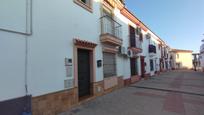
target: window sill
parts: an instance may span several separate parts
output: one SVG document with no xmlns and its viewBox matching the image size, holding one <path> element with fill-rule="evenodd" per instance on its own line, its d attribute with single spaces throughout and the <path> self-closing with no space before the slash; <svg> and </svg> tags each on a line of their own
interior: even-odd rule
<svg viewBox="0 0 204 115">
<path fill-rule="evenodd" d="M 93 13 L 93 10 L 91 6 L 93 5 L 89 4 L 91 5 L 88 5 L 78 0 L 74 0 L 74 4 L 75 3 L 83 8 L 91 13 Z"/>
</svg>

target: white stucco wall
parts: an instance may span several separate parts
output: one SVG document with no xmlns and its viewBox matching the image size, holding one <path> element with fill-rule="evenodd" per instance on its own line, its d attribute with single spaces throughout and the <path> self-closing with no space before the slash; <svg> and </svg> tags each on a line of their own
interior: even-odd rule
<svg viewBox="0 0 204 115">
<path fill-rule="evenodd" d="M 74 63 L 73 48 L 73 39 L 78 38 L 82 40 L 86 40 L 97 44 L 95 51 L 95 61 L 103 59 L 102 52 L 101 43 L 99 39 L 100 33 L 100 20 L 101 14 L 100 10 L 101 4 L 97 0 L 93 0 L 93 14 L 73 2 L 73 0 L 53 1 L 34 0 L 32 6 L 32 35 L 28 36 L 20 34 L 2 31 L 0 29 L 0 50 L 1 54 L 0 59 L 1 64 L 0 67 L 0 101 L 13 98 L 20 97 L 25 95 L 25 56 L 26 49 L 25 40 L 28 40 L 28 69 L 27 73 L 28 79 L 28 93 L 34 96 L 38 96 L 62 90 L 64 90 L 64 80 L 74 78 L 74 67 L 73 65 L 72 76 L 69 78 L 66 77 L 65 64 L 64 62 L 65 58 L 70 58 Z M 116 19 L 122 26 L 122 36 L 123 42 L 122 46 L 129 47 L 129 24 L 135 27 L 137 26 L 125 17 L 121 15 L 118 9 L 114 9 Z M 4 28 L 13 30 L 17 32 L 24 32 L 22 33 L 30 32 L 30 22 L 24 18 L 28 16 L 28 14 L 24 12 L 16 21 L 20 21 L 18 25 L 12 25 L 15 21 L 10 23 L 8 19 L 8 25 Z M 130 59 L 126 57 L 116 56 L 117 66 L 117 76 L 124 76 L 124 79 L 130 78 Z M 148 49 L 149 41 L 145 37 L 142 44 L 143 52 L 138 56 L 145 56 L 146 67 L 145 65 L 146 73 L 150 73 L 150 59 Z M 96 67 L 96 81 L 100 81 L 103 80 L 103 67 Z M 140 58 L 137 59 L 138 65 L 138 70 L 140 76 L 141 74 Z M 25 8 L 25 4 L 17 3 L 23 6 L 19 10 Z M 0 22 L 0 27 L 3 27 L 5 23 Z M 26 21 L 28 21 L 28 25 L 26 25 Z M 160 57 L 158 53 L 156 57 Z M 143 30 L 144 36 L 146 34 Z"/>
<path fill-rule="evenodd" d="M 123 42 L 122 46 L 126 48 L 127 50 L 129 46 L 129 23 L 133 23 L 132 22 L 120 13 L 119 9 L 114 9 L 115 20 L 119 23 L 121 24 L 122 28 L 122 36 Z M 117 66 L 117 75 L 119 76 L 123 76 L 123 79 L 127 79 L 131 77 L 130 64 L 130 58 L 126 56 L 119 56 L 117 60 L 118 60 L 117 63 L 118 61 Z"/>
<path fill-rule="evenodd" d="M 100 47 L 99 34 L 100 36 L 100 3 L 93 1 L 93 13 L 91 13 L 76 4 L 72 0 L 64 1 L 52 1 L 47 4 L 47 1 L 36 0 L 33 4 L 33 6 L 37 6 L 33 13 L 33 27 L 34 33 L 31 39 L 29 39 L 29 83 L 30 85 L 29 90 L 33 96 L 37 96 L 51 92 L 59 91 L 64 89 L 64 80 L 68 78 L 66 78 L 64 59 L 66 57 L 75 60 L 73 56 L 73 38 L 77 38 L 85 40 L 99 44 L 98 45 L 95 50 L 96 54 L 95 55 L 96 59 L 94 62 L 97 60 L 102 60 L 102 50 Z M 96 68 L 96 81 L 100 81 L 103 80 L 103 68 Z M 46 3 L 46 8 L 44 7 Z"/>
<path fill-rule="evenodd" d="M 0 92 L 1 90 L 0 97 L 0 101 L 14 98 L 23 96 L 24 94 L 25 96 L 25 78 L 24 80 L 25 74 L 25 38 L 23 35 L 13 34 L 6 32 L 0 31 L 0 50 L 1 54 L 0 59 Z"/>
<path fill-rule="evenodd" d="M 19 32 L 23 33 L 27 33 L 27 26 L 30 26 L 29 23 L 24 23 L 27 21 L 29 22 L 30 20 L 27 16 L 27 14 L 30 15 L 30 5 L 27 5 L 32 1 L 28 0 L 14 0 L 16 1 L 10 0 L 1 0 L 0 3 L 0 29 L 11 31 Z"/>
<path fill-rule="evenodd" d="M 161 57 L 161 50 L 159 48 L 159 38 L 157 38 L 155 34 L 150 31 L 146 31 L 148 32 L 144 32 L 144 35 L 148 33 L 152 34 L 151 35 L 151 37 L 152 38 L 148 39 L 145 37 L 144 36 L 143 45 L 143 51 L 141 55 L 145 56 L 145 60 L 146 64 L 145 68 L 146 70 L 146 74 L 150 73 L 151 76 L 155 74 L 155 71 L 159 71 L 160 68 L 159 63 L 160 65 L 160 60 L 159 60 Z M 156 54 L 153 55 L 155 56 L 151 56 L 149 53 L 149 44 L 152 44 L 156 46 Z M 152 59 L 154 63 L 154 69 L 152 72 L 150 69 L 150 59 Z"/>
<path fill-rule="evenodd" d="M 100 30 L 100 3 L 95 1 L 93 3 L 93 13 L 88 12 L 88 11 L 76 4 L 72 0 L 64 1 L 48 1 L 34 0 L 33 3 L 33 9 L 32 16 L 33 34 L 27 38 L 28 40 L 28 88 L 29 94 L 32 94 L 33 96 L 37 96 L 57 91 L 64 90 L 64 80 L 73 78 L 73 76 L 70 78 L 66 78 L 66 74 L 64 60 L 66 58 L 71 58 L 74 62 L 73 51 L 73 38 L 77 38 L 88 41 L 93 42 L 98 44 L 95 50 L 96 53 L 94 62 L 96 63 L 96 60 L 102 60 L 102 52 L 101 45 L 99 40 Z M 1 39 L 0 44 L 0 51 L 2 52 L 0 70 L 0 75 L 2 80 L 0 80 L 0 90 L 1 88 L 0 100 L 2 100 L 19 97 L 25 95 L 24 81 L 25 65 L 25 36 L 13 33 L 9 33 L 1 31 L 0 32 Z M 103 68 L 96 68 L 96 81 L 100 81 L 103 80 Z"/>
</svg>

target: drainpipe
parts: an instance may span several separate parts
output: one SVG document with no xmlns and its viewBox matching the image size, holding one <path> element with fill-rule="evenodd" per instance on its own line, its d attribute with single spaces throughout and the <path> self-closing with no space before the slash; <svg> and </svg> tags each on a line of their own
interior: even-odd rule
<svg viewBox="0 0 204 115">
<path fill-rule="evenodd" d="M 24 78 L 25 94 L 26 102 L 24 106 L 24 111 L 23 109 L 22 115 L 30 115 L 32 114 L 30 110 L 29 109 L 30 105 L 31 107 L 30 102 L 30 97 L 28 97 L 29 93 L 28 95 L 29 91 L 28 93 L 28 47 L 29 49 L 28 44 L 28 38 L 29 40 L 28 36 L 31 35 L 32 35 L 31 25 L 32 23 L 32 9 L 31 11 L 32 7 L 32 1 L 30 0 L 26 0 L 26 27 L 25 42 L 25 69 Z"/>
</svg>

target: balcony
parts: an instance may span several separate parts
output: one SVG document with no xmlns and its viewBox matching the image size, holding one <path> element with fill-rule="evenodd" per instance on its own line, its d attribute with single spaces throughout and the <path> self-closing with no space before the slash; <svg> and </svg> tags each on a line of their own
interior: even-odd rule
<svg viewBox="0 0 204 115">
<path fill-rule="evenodd" d="M 168 59 L 168 53 L 166 48 L 165 47 L 164 54 L 164 58 L 167 59 Z"/>
<path fill-rule="evenodd" d="M 134 35 L 130 35 L 130 50 L 131 48 L 134 52 L 139 53 L 143 52 L 142 51 L 142 43 L 140 39 L 139 40 L 139 36 L 134 37 L 136 36 Z"/>
<path fill-rule="evenodd" d="M 167 49 L 166 48 L 162 48 L 161 53 L 161 57 L 167 59 L 168 57 Z"/>
<path fill-rule="evenodd" d="M 152 57 L 156 55 L 156 46 L 151 44 L 149 46 L 149 53 L 150 57 Z"/>
<path fill-rule="evenodd" d="M 121 46 L 122 44 L 122 30 L 121 32 L 122 27 L 118 22 L 113 19 L 113 18 L 106 15 L 102 17 L 101 18 L 101 32 L 100 39 L 102 43 L 108 44 L 116 46 Z"/>
</svg>

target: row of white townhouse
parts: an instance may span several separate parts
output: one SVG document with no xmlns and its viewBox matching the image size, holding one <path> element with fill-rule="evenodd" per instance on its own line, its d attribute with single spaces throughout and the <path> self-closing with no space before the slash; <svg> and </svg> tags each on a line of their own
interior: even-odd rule
<svg viewBox="0 0 204 115">
<path fill-rule="evenodd" d="M 99 96 L 116 89 L 136 82 L 144 78 L 172 69 L 172 59 L 170 53 L 170 47 L 127 9 L 123 0 L 57 0 L 53 1 L 41 0 L 1 0 L 0 3 L 0 82 L 0 115 L 21 115 L 21 113 L 32 113 L 34 115 L 54 115 L 64 111 L 73 106 L 78 104 L 82 101 Z"/>
</svg>

